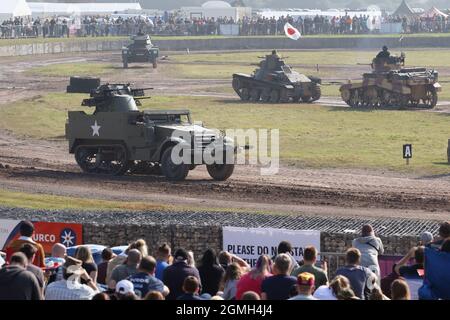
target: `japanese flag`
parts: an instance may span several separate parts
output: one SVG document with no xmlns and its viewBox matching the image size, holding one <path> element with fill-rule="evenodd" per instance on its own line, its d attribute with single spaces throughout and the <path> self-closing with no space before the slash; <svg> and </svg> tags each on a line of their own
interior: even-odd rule
<svg viewBox="0 0 450 320">
<path fill-rule="evenodd" d="M 284 27 L 284 29 L 286 36 L 293 40 L 298 40 L 301 36 L 300 32 L 290 24 L 288 23 L 286 23 Z"/>
</svg>

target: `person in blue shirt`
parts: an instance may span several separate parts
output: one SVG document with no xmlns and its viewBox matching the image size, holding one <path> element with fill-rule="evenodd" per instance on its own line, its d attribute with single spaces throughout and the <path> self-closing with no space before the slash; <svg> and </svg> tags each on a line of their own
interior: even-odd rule
<svg viewBox="0 0 450 320">
<path fill-rule="evenodd" d="M 158 248 L 157 257 L 157 262 L 155 275 L 158 279 L 162 281 L 163 279 L 164 270 L 169 266 L 169 263 L 171 255 L 171 249 L 169 245 L 165 243 Z"/>
<path fill-rule="evenodd" d="M 133 284 L 135 293 L 137 296 L 142 298 L 146 296 L 148 292 L 153 291 L 157 291 L 161 293 L 165 296 L 167 296 L 170 290 L 165 286 L 163 282 L 155 277 L 156 261 L 152 256 L 148 256 L 143 258 L 142 259 L 138 268 L 138 272 L 133 275 L 129 276 L 127 279 Z"/>
<path fill-rule="evenodd" d="M 294 277 L 289 275 L 291 268 L 291 258 L 287 253 L 283 253 L 276 256 L 274 264 L 273 271 L 274 275 L 263 280 L 261 286 L 262 292 L 261 296 L 262 300 L 287 300 L 290 296 L 291 290 L 293 286 L 296 286 L 298 280 Z"/>
</svg>

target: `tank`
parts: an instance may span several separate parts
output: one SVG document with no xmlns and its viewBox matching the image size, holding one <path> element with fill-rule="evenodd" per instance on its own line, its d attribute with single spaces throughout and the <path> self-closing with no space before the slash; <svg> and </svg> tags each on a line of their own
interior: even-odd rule
<svg viewBox="0 0 450 320">
<path fill-rule="evenodd" d="M 232 85 L 234 90 L 243 101 L 280 103 L 295 102 L 312 102 L 318 100 L 321 95 L 321 79 L 311 76 L 306 76 L 295 71 L 289 66 L 285 64 L 275 50 L 271 54 L 261 58 L 265 58 L 258 65 L 260 67 L 256 69 L 252 75 L 239 73 L 233 74 L 233 78 Z"/>
<path fill-rule="evenodd" d="M 374 108 L 379 107 L 384 108 L 389 107 L 412 108 L 418 107 L 433 108 L 437 105 L 438 97 L 437 93 L 442 90 L 438 80 L 438 72 L 434 70 L 418 67 L 405 67 L 406 54 L 402 52 L 400 56 L 394 56 L 374 58 L 371 64 L 372 72 L 368 73 L 364 73 L 362 81 L 350 81 L 340 87 L 341 98 L 351 107 L 358 108 L 365 107 Z"/>
<path fill-rule="evenodd" d="M 105 84 L 92 91 L 89 98 L 83 100 L 82 105 L 95 108 L 94 112 L 90 114 L 80 111 L 69 111 L 66 123 L 66 138 L 69 143 L 69 152 L 74 155 L 76 162 L 83 171 L 90 174 L 121 175 L 128 173 L 134 173 L 163 174 L 168 180 L 180 181 L 185 179 L 189 171 L 194 169 L 199 165 L 205 165 L 209 174 L 213 179 L 221 181 L 228 179 L 233 174 L 235 154 L 237 150 L 234 146 L 234 141 L 213 130 L 205 128 L 202 124 L 193 124 L 189 110 L 150 110 L 140 111 L 141 100 L 150 98 L 145 96 L 145 89 L 134 89 L 128 84 Z"/>
<path fill-rule="evenodd" d="M 131 37 L 132 43 L 129 45 L 122 48 L 122 57 L 123 67 L 128 69 L 129 63 L 140 62 L 145 62 L 152 63 L 153 68 L 157 68 L 157 59 L 159 55 L 159 48 L 152 44 L 150 36 L 142 33 L 138 33 L 137 35 Z"/>
</svg>

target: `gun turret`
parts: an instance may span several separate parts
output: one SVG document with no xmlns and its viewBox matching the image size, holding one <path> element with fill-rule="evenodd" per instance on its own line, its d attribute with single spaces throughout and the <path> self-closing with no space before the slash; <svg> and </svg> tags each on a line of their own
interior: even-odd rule
<svg viewBox="0 0 450 320">
<path fill-rule="evenodd" d="M 145 90 L 149 90 L 154 88 L 142 88 L 132 89 L 130 84 L 105 84 L 91 91 L 90 98 L 82 100 L 82 106 L 95 107 L 97 112 L 117 112 L 138 111 L 137 106 L 141 106 L 140 100 L 145 99 L 151 99 L 145 96 Z"/>
</svg>

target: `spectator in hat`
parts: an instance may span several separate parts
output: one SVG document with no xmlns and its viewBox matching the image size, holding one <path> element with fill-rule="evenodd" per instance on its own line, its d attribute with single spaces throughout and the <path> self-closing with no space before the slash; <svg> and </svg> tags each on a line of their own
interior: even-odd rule
<svg viewBox="0 0 450 320">
<path fill-rule="evenodd" d="M 425 246 L 435 249 L 440 250 L 442 245 L 445 240 L 445 239 L 450 237 L 450 222 L 442 222 L 439 227 L 438 233 L 439 237 L 434 241 L 429 243 Z"/>
<path fill-rule="evenodd" d="M 262 293 L 261 289 L 261 285 L 264 280 L 272 275 L 272 261 L 269 256 L 265 255 L 261 255 L 258 259 L 254 268 L 250 271 L 243 275 L 239 280 L 237 284 L 236 299 L 240 300 L 244 292 L 252 291 L 259 295 Z"/>
<path fill-rule="evenodd" d="M 69 256 L 68 256 L 63 267 L 63 280 L 53 282 L 47 286 L 45 294 L 45 300 L 91 300 L 96 293 L 98 293 L 98 289 L 96 285 L 85 269 L 82 268 L 82 261 Z M 80 283 L 82 278 L 86 284 Z"/>
<path fill-rule="evenodd" d="M 425 246 L 426 246 L 434 241 L 434 237 L 432 233 L 428 231 L 424 231 L 420 236 L 420 245 Z"/>
<path fill-rule="evenodd" d="M 373 272 L 377 275 L 377 279 L 380 279 L 380 269 L 378 261 L 378 255 L 382 255 L 384 252 L 384 248 L 381 239 L 375 236 L 374 231 L 371 225 L 367 224 L 362 227 L 361 236 L 353 240 L 352 246 L 360 251 L 361 255 L 360 262 L 361 266 L 369 268 Z"/>
<path fill-rule="evenodd" d="M 153 257 L 149 256 L 142 258 L 139 265 L 138 272 L 131 276 L 126 279 L 132 282 L 134 287 L 134 291 L 137 296 L 141 298 L 145 297 L 149 291 L 156 291 L 160 292 L 165 296 L 167 296 L 169 292 L 168 288 L 165 286 L 163 282 L 155 277 L 156 261 Z"/>
<path fill-rule="evenodd" d="M 219 286 L 223 277 L 225 271 L 219 264 L 215 252 L 211 249 L 207 249 L 203 255 L 198 268 L 202 284 L 202 292 L 210 294 L 212 296 L 216 295 L 219 290 Z"/>
<path fill-rule="evenodd" d="M 132 282 L 128 280 L 121 280 L 116 284 L 115 289 L 115 293 L 117 300 L 136 300 L 135 298 L 131 297 L 130 296 L 130 295 L 134 296 L 135 294 L 134 290 L 134 286 Z"/>
<path fill-rule="evenodd" d="M 45 282 L 44 274 L 41 268 L 38 267 L 32 264 L 28 263 L 26 269 L 28 271 L 29 271 L 34 274 L 39 284 L 42 293 L 43 295 L 43 291 Z M 33 245 L 29 243 L 24 243 L 18 252 L 22 252 L 26 257 L 28 262 L 29 261 L 33 261 L 35 256 L 37 252 L 37 248 Z"/>
<path fill-rule="evenodd" d="M 98 266 L 98 270 L 97 281 L 100 284 L 106 285 L 106 276 L 109 262 L 115 257 L 115 255 L 111 249 L 112 248 L 104 248 L 101 253 L 102 261 Z"/>
<path fill-rule="evenodd" d="M 298 275 L 297 280 L 297 290 L 298 294 L 295 296 L 289 299 L 290 300 L 317 300 L 317 298 L 313 297 L 312 293 L 314 292 L 315 284 L 315 278 L 313 274 L 307 272 L 303 272 Z"/>
<path fill-rule="evenodd" d="M 340 275 L 337 275 L 330 283 L 327 287 L 327 285 L 323 285 L 317 288 L 314 293 L 314 297 L 318 299 L 319 300 L 337 300 L 339 294 L 342 290 L 346 288 L 350 288 L 350 284 L 349 280 L 345 277 Z"/>
<path fill-rule="evenodd" d="M 34 225 L 29 221 L 21 221 L 19 228 L 20 237 L 16 240 L 11 243 L 6 250 L 7 256 L 7 262 L 12 254 L 19 251 L 19 250 L 24 243 L 28 243 L 33 245 L 37 248 L 37 252 L 34 260 L 29 262 L 41 268 L 45 267 L 45 253 L 42 245 L 36 242 L 32 238 L 34 231 Z"/>
<path fill-rule="evenodd" d="M 291 291 L 292 287 L 296 285 L 297 281 L 295 277 L 290 276 L 291 263 L 292 259 L 288 254 L 283 253 L 276 256 L 273 268 L 273 276 L 267 278 L 262 282 L 261 287 L 262 291 L 261 296 L 262 300 L 287 300 Z"/>
<path fill-rule="evenodd" d="M 289 272 L 289 274 L 291 274 L 293 270 L 299 267 L 299 265 L 298 263 L 292 255 L 292 244 L 288 241 L 281 241 L 278 246 L 278 250 L 277 253 L 280 254 L 284 254 L 288 255 L 291 261 Z M 275 256 L 271 259 L 274 260 L 275 260 L 276 256 Z"/>
<path fill-rule="evenodd" d="M 21 252 L 16 252 L 11 256 L 9 265 L 0 269 L 0 300 L 42 300 L 42 293 L 35 275 L 29 271 L 26 270 L 28 263 L 26 256 Z"/>
<path fill-rule="evenodd" d="M 194 300 L 205 300 L 205 299 L 199 296 L 200 286 L 200 284 L 198 278 L 194 276 L 189 276 L 185 278 L 185 279 L 182 286 L 183 294 L 177 297 L 177 300 L 185 300 L 189 301 Z"/>
<path fill-rule="evenodd" d="M 157 263 L 155 275 L 159 280 L 163 280 L 163 273 L 166 267 L 167 268 L 170 264 L 171 254 L 171 250 L 170 246 L 166 243 L 165 243 L 158 248 L 157 257 Z"/>
<path fill-rule="evenodd" d="M 315 266 L 317 259 L 317 251 L 315 247 L 311 246 L 305 248 L 303 255 L 304 259 L 302 260 L 304 261 L 303 265 L 293 270 L 291 274 L 292 276 L 297 277 L 300 273 L 307 272 L 313 274 L 315 279 L 315 286 L 319 287 L 323 285 L 327 285 L 328 281 L 328 278 L 325 270 L 321 268 Z"/>
<path fill-rule="evenodd" d="M 178 249 L 174 255 L 174 260 L 173 264 L 167 267 L 164 271 L 163 276 L 163 280 L 164 284 L 168 287 L 170 292 L 166 298 L 168 300 L 174 300 L 183 294 L 183 283 L 187 277 L 192 276 L 198 279 L 200 288 L 201 288 L 201 282 L 199 273 L 197 269 L 188 265 L 188 252 L 184 249 Z"/>
<path fill-rule="evenodd" d="M 128 253 L 127 259 L 125 264 L 120 265 L 115 268 L 112 273 L 111 278 L 108 285 L 110 289 L 114 289 L 119 281 L 124 280 L 138 272 L 138 267 L 141 261 L 142 257 L 141 252 L 136 249 L 131 249 Z"/>
<path fill-rule="evenodd" d="M 81 260 L 82 262 L 82 268 L 86 270 L 94 282 L 97 282 L 97 278 L 98 270 L 97 266 L 94 261 L 91 250 L 86 246 L 78 246 L 75 252 L 75 258 Z"/>
<path fill-rule="evenodd" d="M 361 257 L 360 251 L 356 248 L 349 248 L 346 253 L 346 266 L 340 268 L 336 271 L 336 275 L 341 275 L 345 277 L 349 280 L 351 287 L 355 295 L 360 299 L 368 299 L 371 291 L 371 289 L 376 280 L 376 275 L 369 269 L 360 265 Z"/>
</svg>

